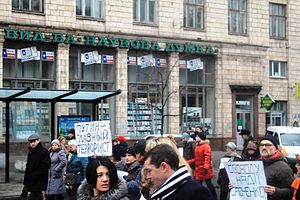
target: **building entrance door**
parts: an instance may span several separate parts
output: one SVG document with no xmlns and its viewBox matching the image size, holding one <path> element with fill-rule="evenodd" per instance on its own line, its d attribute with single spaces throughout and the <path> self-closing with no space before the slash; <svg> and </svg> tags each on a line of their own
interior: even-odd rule
<svg viewBox="0 0 300 200">
<path fill-rule="evenodd" d="M 254 122 L 253 121 L 253 97 L 251 96 L 237 96 L 236 99 L 236 131 L 237 145 L 240 149 L 243 145 L 243 140 L 241 136 L 239 134 L 242 129 L 246 129 L 250 131 L 253 133 Z"/>
</svg>

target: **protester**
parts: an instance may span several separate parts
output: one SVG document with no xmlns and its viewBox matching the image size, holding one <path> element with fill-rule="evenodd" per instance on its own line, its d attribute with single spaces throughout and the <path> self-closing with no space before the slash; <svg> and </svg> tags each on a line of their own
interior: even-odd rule
<svg viewBox="0 0 300 200">
<path fill-rule="evenodd" d="M 50 154 L 51 162 L 51 167 L 48 173 L 48 184 L 46 193 L 47 195 L 47 200 L 63 200 L 63 195 L 66 190 L 63 178 L 64 170 L 63 170 L 67 163 L 65 152 L 60 147 L 60 143 L 58 139 L 56 139 L 51 142 Z"/>
<path fill-rule="evenodd" d="M 67 156 L 69 152 L 68 147 L 66 140 L 67 139 L 63 136 L 59 136 L 57 139 L 59 140 L 60 144 L 60 148 L 63 149 L 66 155 Z"/>
<path fill-rule="evenodd" d="M 144 167 L 147 181 L 148 179 L 153 185 L 154 192 L 151 195 L 151 199 L 156 200 L 164 199 L 165 200 L 193 200 L 197 199 L 206 200 L 213 200 L 208 190 L 192 179 L 191 175 L 187 170 L 186 166 L 179 166 L 179 158 L 177 153 L 170 145 L 166 144 L 160 144 L 150 150 L 146 155 L 146 159 Z"/>
<path fill-rule="evenodd" d="M 118 177 L 117 170 L 115 166 L 108 158 L 102 157 L 98 157 L 94 158 L 90 158 L 89 163 L 87 167 L 86 174 L 86 180 L 84 180 L 78 191 L 78 200 L 89 200 L 87 199 L 94 200 L 130 200 L 127 196 L 127 188 L 126 183 L 123 179 Z"/>
<path fill-rule="evenodd" d="M 217 200 L 217 196 L 215 188 L 213 184 L 212 183 L 213 173 L 212 160 L 211 155 L 212 153 L 209 140 L 206 139 L 206 134 L 203 132 L 198 132 L 196 135 L 196 140 L 197 144 L 195 148 L 195 157 L 187 162 L 190 164 L 195 164 L 194 178 L 199 181 L 200 185 L 201 184 L 205 181 L 207 186 L 210 191 L 212 195 L 214 200 Z"/>
<path fill-rule="evenodd" d="M 76 139 L 75 136 L 75 129 L 74 128 L 70 128 L 68 134 L 68 140 L 70 141 L 71 140 L 75 140 Z"/>
<path fill-rule="evenodd" d="M 267 185 L 264 187 L 264 191 L 268 194 L 268 200 L 291 200 L 293 195 L 293 189 L 291 186 L 294 178 L 292 170 L 289 166 L 278 148 L 278 142 L 276 138 L 270 135 L 266 135 L 265 137 L 261 139 L 259 144 L 260 158 L 263 162 Z"/>
<path fill-rule="evenodd" d="M 129 147 L 126 152 L 125 162 L 126 162 L 125 170 L 124 171 L 128 172 L 128 176 L 126 178 L 127 181 L 135 180 L 136 176 L 137 176 L 137 172 L 139 168 L 140 164 L 137 160 L 136 157 L 133 147 Z"/>
<path fill-rule="evenodd" d="M 243 149 L 241 155 L 242 159 L 243 158 L 245 153 L 246 153 L 246 148 L 249 141 L 253 141 L 254 139 L 252 136 L 250 131 L 245 129 L 242 129 L 240 133 L 239 132 L 239 136 L 240 134 L 244 142 L 243 145 Z"/>
<path fill-rule="evenodd" d="M 136 172 L 137 175 L 136 175 L 135 179 L 127 182 L 128 192 L 133 196 L 134 200 L 137 199 L 139 199 L 141 195 L 140 191 L 141 179 L 141 171 L 143 167 L 145 159 L 144 156 L 145 154 L 146 140 L 139 140 L 134 144 L 133 148 L 136 156 L 136 158 L 140 165 Z"/>
<path fill-rule="evenodd" d="M 126 141 L 126 138 L 125 137 L 121 135 L 122 136 L 118 136 L 117 139 L 117 145 L 115 145 L 115 148 L 118 153 L 121 157 L 125 157 L 126 156 L 125 154 L 128 147 L 128 145 Z"/>
<path fill-rule="evenodd" d="M 251 140 L 247 143 L 246 147 L 245 152 L 242 158 L 245 161 L 254 161 L 259 160 L 259 150 L 258 145 L 256 141 Z"/>
<path fill-rule="evenodd" d="M 297 170 L 297 178 L 294 180 L 292 184 L 292 188 L 294 188 L 294 192 L 292 200 L 299 200 L 300 198 L 300 189 L 299 191 L 300 187 L 300 155 L 298 155 L 297 158 L 297 162 L 295 166 L 296 166 Z"/>
<path fill-rule="evenodd" d="M 192 139 L 188 133 L 184 133 L 182 134 L 183 150 L 183 156 L 185 160 L 189 160 L 193 158 L 194 158 L 194 152 L 196 144 L 196 142 Z"/>
<path fill-rule="evenodd" d="M 229 194 L 229 189 L 228 185 L 229 183 L 229 179 L 225 169 L 224 166 L 220 166 L 220 170 L 218 174 L 217 184 L 220 185 L 220 199 L 218 200 L 227 200 L 228 192 Z M 237 146 L 232 142 L 228 142 L 226 146 L 225 147 L 226 154 L 225 155 L 222 159 L 226 162 L 240 161 L 242 160 L 240 156 L 239 154 L 238 156 L 237 150 L 236 152 Z M 223 164 L 222 161 L 221 159 L 221 164 Z"/>
<path fill-rule="evenodd" d="M 111 160 L 110 161 L 114 163 L 117 169 L 117 170 L 124 171 L 126 163 L 125 158 L 120 156 L 118 152 L 117 151 L 113 145 L 112 154 L 112 156 L 109 156 L 107 157 Z"/>
<path fill-rule="evenodd" d="M 148 152 L 155 147 L 160 144 L 166 144 L 173 148 L 177 155 L 179 159 L 179 166 L 185 166 L 190 174 L 192 174 L 192 171 L 189 165 L 185 159 L 181 156 L 176 145 L 168 138 L 158 137 L 160 138 L 154 138 L 147 141 L 147 145 L 146 146 L 145 151 Z M 141 182 L 142 186 L 141 190 L 143 195 L 145 198 L 151 195 L 151 194 L 154 190 L 153 185 L 150 181 L 145 178 L 145 174 L 142 173 L 142 177 L 141 177 L 143 181 Z"/>
<path fill-rule="evenodd" d="M 29 146 L 29 150 L 27 158 L 26 168 L 24 178 L 24 186 L 26 190 L 30 192 L 30 196 L 29 199 L 32 200 L 42 200 L 43 196 L 42 191 L 46 191 L 47 187 L 48 179 L 48 170 L 50 169 L 51 163 L 49 153 L 47 149 L 42 146 L 39 136 L 37 134 L 33 134 L 28 137 Z"/>
<path fill-rule="evenodd" d="M 85 173 L 88 162 L 88 158 L 84 157 L 78 157 L 77 150 L 77 144 L 76 140 L 70 140 L 68 143 L 70 151 L 72 155 L 67 165 L 66 174 L 65 180 L 68 194 L 69 200 L 76 200 L 77 196 L 77 191 L 79 186 L 84 179 L 85 177 Z M 68 184 L 68 178 L 69 176 L 72 180 L 74 176 L 75 178 L 75 179 L 74 183 L 70 184 Z"/>
</svg>

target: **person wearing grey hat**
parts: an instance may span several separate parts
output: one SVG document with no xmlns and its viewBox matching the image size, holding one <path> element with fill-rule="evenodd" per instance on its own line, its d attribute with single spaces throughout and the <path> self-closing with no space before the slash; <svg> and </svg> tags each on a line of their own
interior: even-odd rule
<svg viewBox="0 0 300 200">
<path fill-rule="evenodd" d="M 229 194 L 229 189 L 228 185 L 229 183 L 229 179 L 225 169 L 222 165 L 222 167 L 219 171 L 217 181 L 218 185 L 220 185 L 220 196 L 219 200 L 227 200 L 228 192 Z M 233 142 L 228 142 L 225 146 L 225 156 L 221 159 L 221 163 L 222 163 L 222 159 L 228 161 L 226 162 L 238 161 L 242 161 L 241 157 L 237 153 L 236 151 L 237 147 L 235 143 Z"/>
<path fill-rule="evenodd" d="M 50 168 L 51 163 L 49 154 L 47 149 L 40 144 L 40 139 L 38 135 L 37 134 L 33 134 L 28 137 L 29 147 L 29 152 L 27 158 L 26 168 L 24 176 L 24 188 L 26 188 L 26 190 L 30 192 L 30 196 L 29 199 L 36 200 L 42 200 L 43 198 L 42 191 L 46 191 L 47 187 L 48 179 L 48 171 Z"/>
<path fill-rule="evenodd" d="M 63 178 L 64 172 L 64 167 L 66 166 L 67 162 L 66 155 L 64 151 L 61 147 L 60 143 L 58 139 L 54 139 L 51 143 L 51 147 L 49 151 L 50 156 L 51 160 L 51 167 L 48 173 L 48 184 L 46 193 L 47 197 L 47 200 L 56 200 L 63 200 L 63 194 L 65 191 L 65 186 Z"/>
<path fill-rule="evenodd" d="M 291 187 L 294 177 L 292 170 L 281 153 L 278 147 L 277 139 L 270 135 L 267 135 L 261 139 L 259 144 L 260 158 L 263 162 L 267 185 L 264 188 L 264 192 L 266 192 L 268 196 L 268 200 L 278 200 L 276 199 L 284 200 L 288 200 L 292 199 L 293 193 L 293 188 Z"/>
</svg>

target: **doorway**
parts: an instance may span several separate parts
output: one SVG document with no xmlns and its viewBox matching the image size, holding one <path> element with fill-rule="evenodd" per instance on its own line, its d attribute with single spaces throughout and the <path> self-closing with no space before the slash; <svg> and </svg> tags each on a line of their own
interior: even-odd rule
<svg viewBox="0 0 300 200">
<path fill-rule="evenodd" d="M 253 133 L 254 126 L 253 113 L 253 96 L 247 95 L 239 95 L 237 96 L 236 97 L 236 118 L 235 122 L 236 126 L 236 131 L 237 145 L 238 147 L 242 147 L 244 142 L 243 141 L 242 137 L 239 134 L 242 129 L 246 129 L 250 131 Z"/>
</svg>

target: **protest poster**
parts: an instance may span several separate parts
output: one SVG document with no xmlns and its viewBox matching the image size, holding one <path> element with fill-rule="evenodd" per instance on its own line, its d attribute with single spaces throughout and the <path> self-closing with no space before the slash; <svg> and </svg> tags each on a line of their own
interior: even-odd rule
<svg viewBox="0 0 300 200">
<path fill-rule="evenodd" d="M 224 162 L 226 172 L 230 181 L 234 187 L 230 191 L 230 200 L 267 200 L 267 193 L 264 192 L 264 186 L 266 186 L 266 179 L 265 175 L 262 161 L 247 161 L 237 162 Z"/>
<path fill-rule="evenodd" d="M 95 121 L 91 122 L 87 122 L 75 123 L 74 125 L 75 133 L 77 144 L 77 152 L 79 157 L 100 156 L 111 156 L 112 154 L 112 142 L 110 126 L 110 121 Z"/>
</svg>

